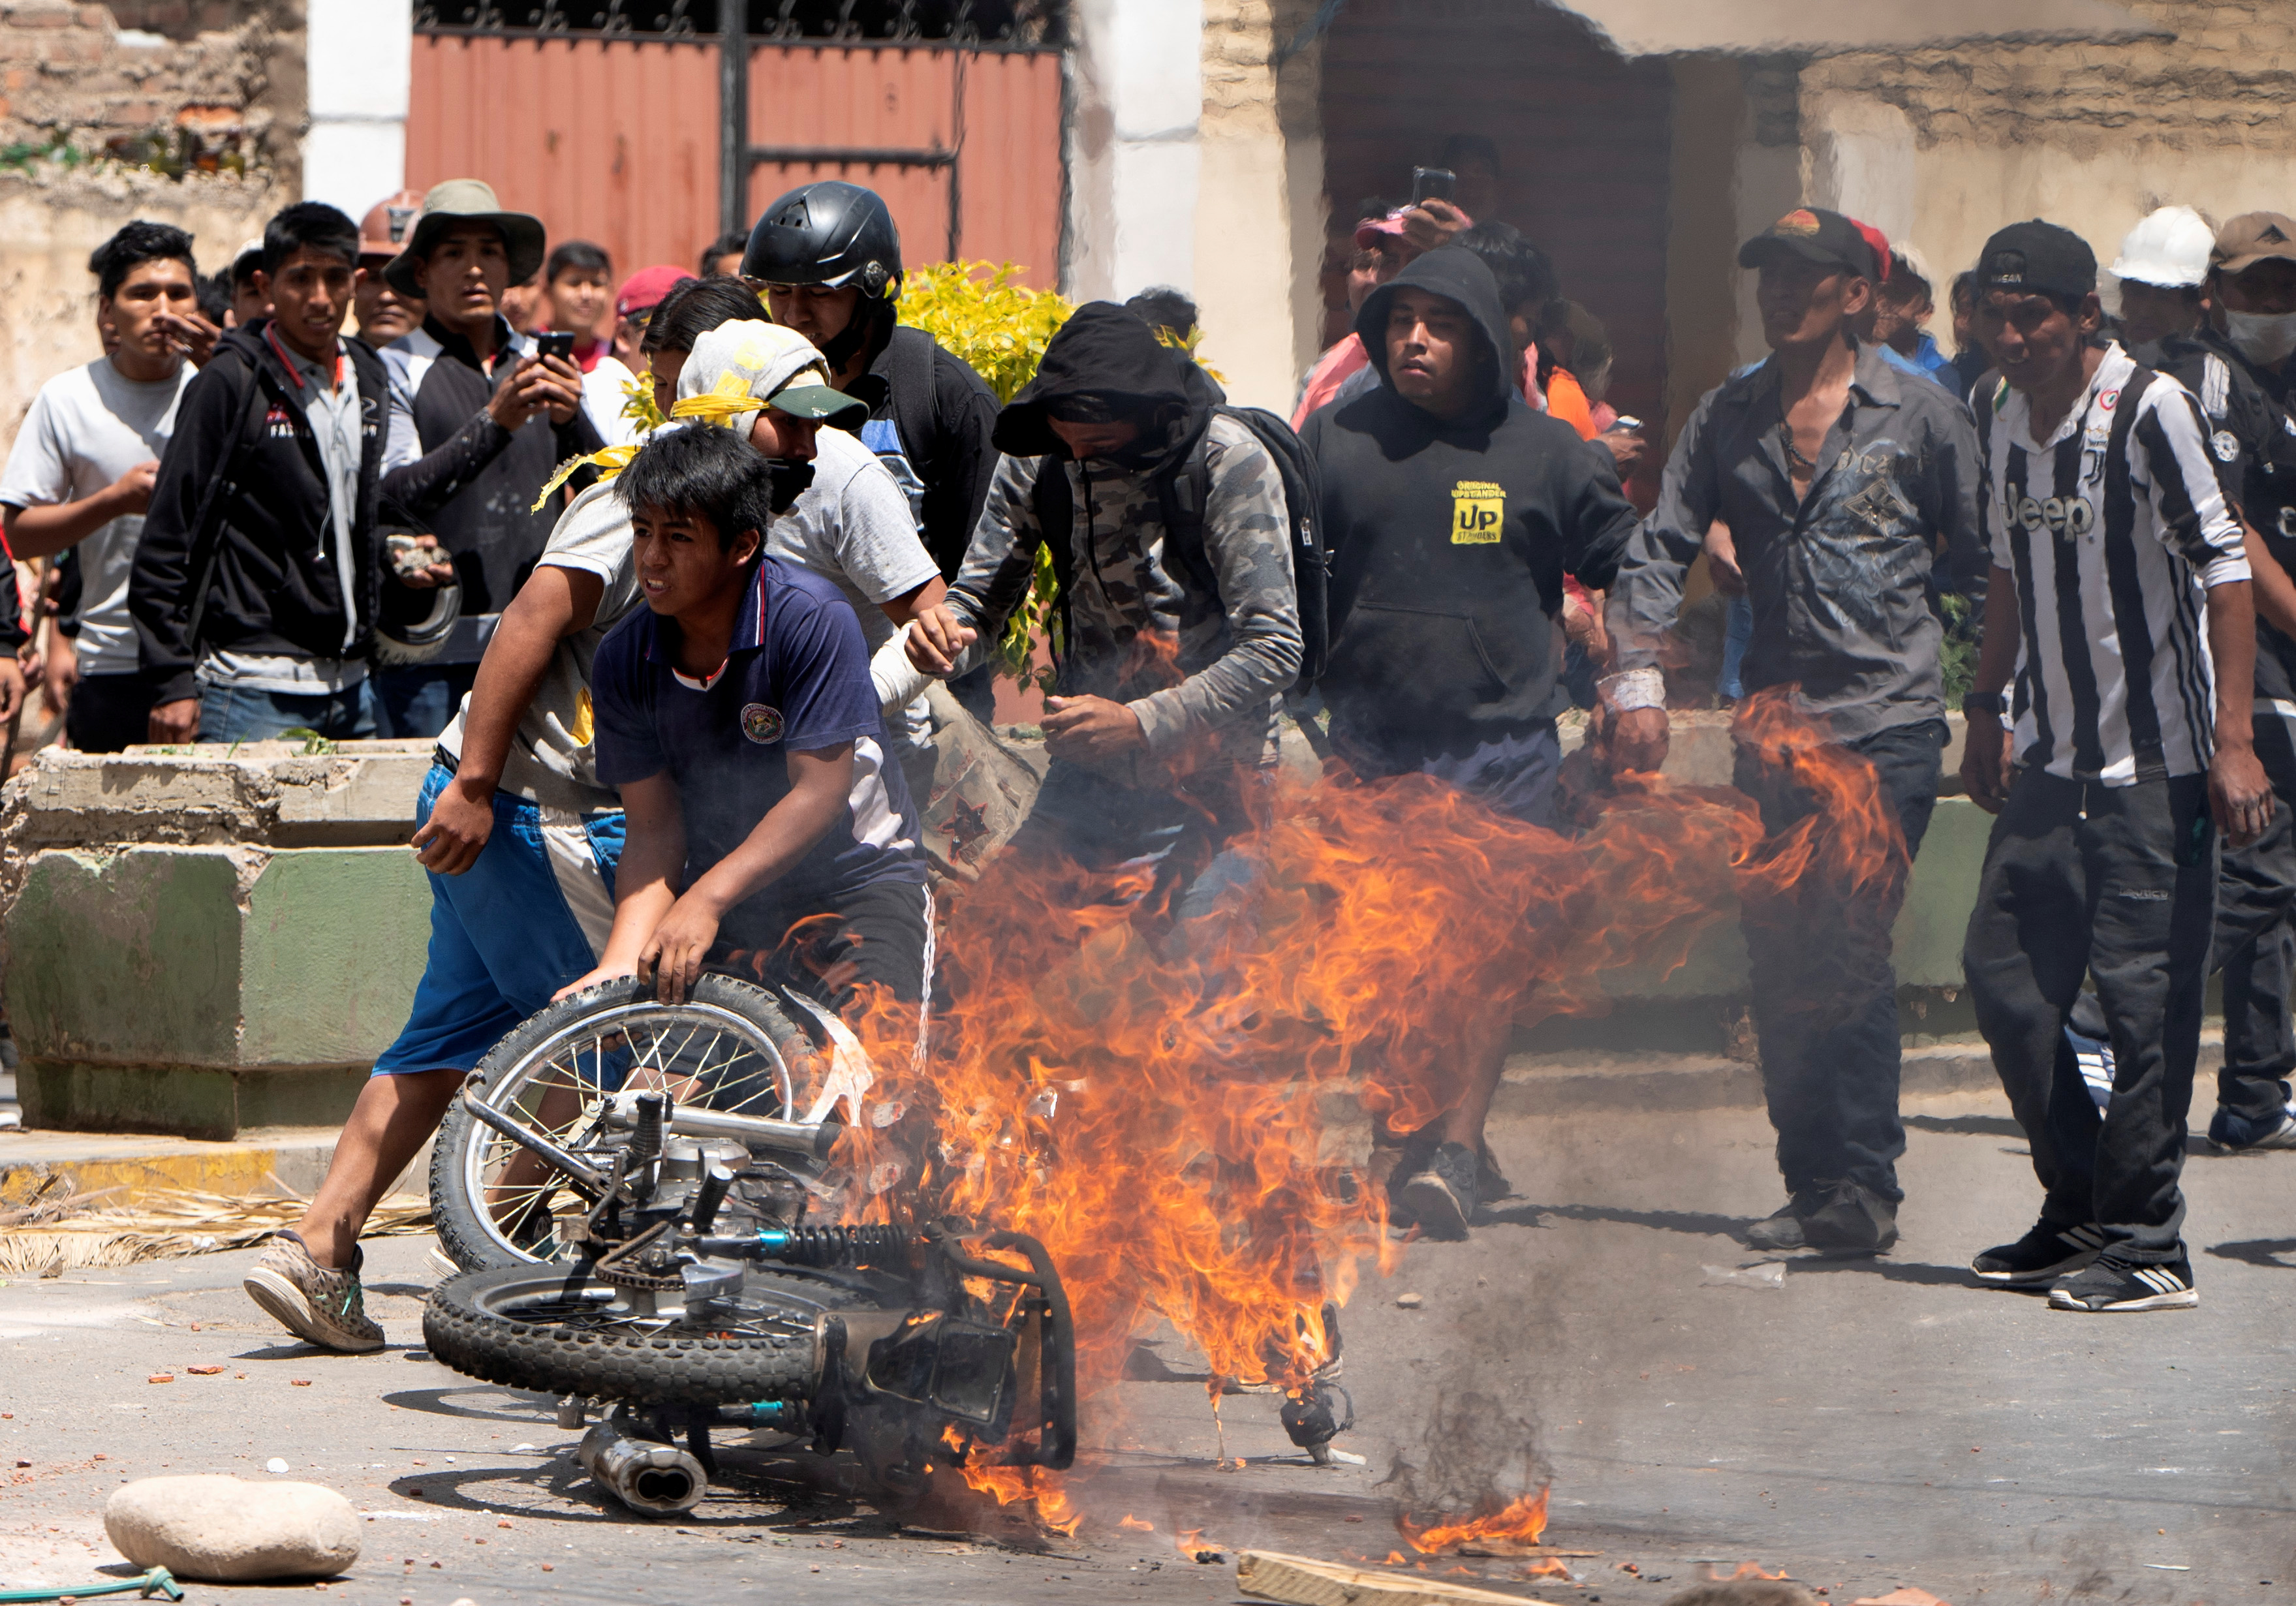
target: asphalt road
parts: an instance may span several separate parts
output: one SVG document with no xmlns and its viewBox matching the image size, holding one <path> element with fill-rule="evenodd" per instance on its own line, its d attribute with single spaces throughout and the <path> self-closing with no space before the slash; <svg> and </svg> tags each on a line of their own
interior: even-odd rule
<svg viewBox="0 0 2296 1606">
<path fill-rule="evenodd" d="M 1554 1545 L 1601 1553 L 1569 1561 L 1578 1579 L 1523 1582 L 1521 1562 L 1467 1561 L 1483 1582 L 1548 1599 L 1652 1602 L 1745 1563 L 1789 1573 L 1844 1602 L 1911 1584 L 1962 1606 L 1983 1598 L 2177 1603 L 2296 1601 L 2291 1466 L 2291 1292 L 2296 1292 L 2296 1156 L 2194 1159 L 2187 1170 L 2201 1309 L 2133 1316 L 2079 1316 L 1971 1282 L 1968 1255 L 2028 1225 L 2038 1200 L 2020 1137 L 2000 1107 L 1964 1099 L 1915 1116 L 1902 1243 L 1880 1262 L 1795 1261 L 1775 1289 L 1711 1282 L 1751 1258 L 1730 1236 L 1776 1202 L 1766 1125 L 1752 1112 L 1508 1120 L 1494 1137 L 1517 1189 L 1464 1245 L 1412 1244 L 1392 1280 L 1367 1279 L 1347 1312 L 1348 1373 L 1361 1425 L 1341 1441 L 1370 1464 L 1316 1471 L 1292 1456 L 1266 1397 L 1225 1402 L 1226 1472 L 1192 1359 L 1168 1332 L 1151 1348 L 1176 1381 L 1128 1382 L 1088 1413 L 1089 1472 L 1075 1487 L 1090 1519 L 1074 1540 L 1037 1552 L 1016 1527 L 953 1536 L 945 1516 L 876 1512 L 803 1464 L 735 1451 L 729 1481 L 685 1521 L 663 1526 L 602 1504 L 542 1401 L 463 1381 L 418 1350 L 427 1240 L 370 1244 L 371 1307 L 396 1342 L 378 1356 L 333 1357 L 283 1340 L 238 1293 L 245 1252 L 0 1286 L 0 1584 L 88 1583 L 117 1561 L 101 1532 L 102 1502 L 124 1479 L 169 1471 L 261 1471 L 270 1457 L 344 1492 L 370 1519 L 361 1562 L 326 1598 L 362 1602 L 715 1602 L 783 1590 L 809 1601 L 1231 1601 L 1236 1546 L 1375 1560 L 1395 1545 L 1398 1495 L 1552 1475 Z M 1172 1536 L 1196 1528 L 1226 1553 L 1220 1565 L 1184 1560 Z M 252 1593 L 195 1586 L 194 1602 Z"/>
</svg>

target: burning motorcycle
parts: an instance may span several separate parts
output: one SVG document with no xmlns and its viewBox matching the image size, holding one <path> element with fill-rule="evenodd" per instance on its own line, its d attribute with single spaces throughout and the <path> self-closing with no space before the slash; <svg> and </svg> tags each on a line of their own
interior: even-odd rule
<svg viewBox="0 0 2296 1606">
<path fill-rule="evenodd" d="M 912 1489 L 954 1453 L 1018 1466 L 1067 1467 L 1076 1449 L 1075 1342 L 1067 1298 L 1048 1254 L 1032 1237 L 952 1223 L 859 1227 L 808 1224 L 808 1210 L 832 1193 L 829 1156 L 843 1129 L 831 1110 L 861 1111 L 866 1061 L 836 1019 L 797 996 L 712 974 L 679 1005 L 662 1004 L 637 980 L 611 981 L 553 1004 L 512 1031 L 470 1077 L 434 1147 L 430 1193 L 442 1244 L 464 1271 L 433 1291 L 424 1315 L 425 1344 L 441 1362 L 485 1381 L 562 1397 L 562 1425 L 578 1426 L 589 1401 L 607 1409 L 577 1454 L 595 1479 L 634 1510 L 661 1514 L 691 1508 L 717 1469 L 709 1435 L 718 1428 L 781 1430 L 824 1454 L 848 1448 L 882 1486 Z M 796 1088 L 817 1082 L 821 1091 L 800 1119 Z"/>
</svg>

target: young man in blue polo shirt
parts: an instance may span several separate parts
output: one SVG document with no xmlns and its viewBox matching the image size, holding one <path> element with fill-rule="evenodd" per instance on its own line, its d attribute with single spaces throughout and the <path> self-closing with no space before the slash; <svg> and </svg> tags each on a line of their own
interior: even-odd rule
<svg viewBox="0 0 2296 1606">
<path fill-rule="evenodd" d="M 656 438 L 615 482 L 631 513 L 637 575 L 647 608 L 627 618 L 599 647 L 592 670 L 599 779 L 621 790 L 627 840 L 616 878 L 616 917 L 602 963 L 577 987 L 624 974 L 652 974 L 663 1000 L 679 1002 L 705 967 L 779 976 L 841 1005 L 859 984 L 879 983 L 907 1003 L 926 996 L 930 905 L 916 818 L 898 764 L 889 759 L 861 627 L 850 605 L 830 582 L 761 553 L 773 487 L 769 462 L 735 432 L 690 426 Z"/>
</svg>

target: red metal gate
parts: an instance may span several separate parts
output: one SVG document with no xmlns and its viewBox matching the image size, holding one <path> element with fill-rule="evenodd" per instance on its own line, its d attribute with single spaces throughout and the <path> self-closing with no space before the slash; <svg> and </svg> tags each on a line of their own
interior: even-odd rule
<svg viewBox="0 0 2296 1606">
<path fill-rule="evenodd" d="M 619 275 L 656 261 L 691 266 L 719 232 L 719 47 L 715 40 L 628 39 L 440 29 L 415 34 L 407 141 L 408 184 L 419 190 L 452 176 L 484 177 L 505 207 L 541 216 L 554 239 L 588 238 L 608 249 Z M 884 194 L 901 229 L 907 266 L 959 257 L 1021 264 L 1032 285 L 1058 285 L 1062 197 L 1061 56 L 1054 51 L 796 45 L 754 45 L 749 57 L 750 217 L 786 188 L 816 177 L 843 177 Z"/>
</svg>

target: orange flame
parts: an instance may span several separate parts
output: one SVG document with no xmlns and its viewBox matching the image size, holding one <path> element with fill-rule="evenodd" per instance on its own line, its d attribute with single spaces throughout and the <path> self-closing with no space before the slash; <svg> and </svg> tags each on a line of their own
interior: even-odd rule
<svg viewBox="0 0 2296 1606">
<path fill-rule="evenodd" d="M 1072 1536 L 1082 1524 L 1084 1514 L 1075 1510 L 1068 1493 L 1056 1476 L 1036 1467 L 978 1466 L 967 1464 L 959 1469 L 969 1488 L 992 1496 L 1000 1507 L 1019 1503 L 1032 1504 L 1036 1520 L 1044 1528 L 1064 1536 Z"/>
<path fill-rule="evenodd" d="M 1143 870 L 1095 873 L 1062 861 L 1006 865 L 952 894 L 939 953 L 951 1007 L 935 1012 L 930 1055 L 913 1065 L 915 1012 L 877 996 L 852 1021 L 880 1076 L 871 1104 L 907 1115 L 849 1127 L 835 1157 L 846 1220 L 949 1215 L 1034 1233 L 1059 1266 L 1077 1321 L 1079 1400 L 1104 1413 L 1136 1332 L 1164 1318 L 1205 1354 L 1213 1378 L 1297 1389 L 1332 1356 L 1324 1306 L 1346 1304 L 1363 1262 L 1392 1270 L 1384 1196 L 1350 1174 L 1326 1127 L 1357 1111 L 1414 1130 L 1456 1103 L 1468 1042 L 1505 999 L 1519 1024 L 1608 1009 L 1603 974 L 1633 963 L 1673 971 L 1744 887 L 1789 889 L 1803 875 L 1869 877 L 1870 832 L 1890 811 L 1862 764 L 1863 786 L 1780 698 L 1755 698 L 1740 721 L 1752 742 L 1828 800 L 1813 823 L 1770 841 L 1742 796 L 1631 776 L 1574 799 L 1575 837 L 1521 823 L 1429 778 L 1276 780 L 1257 791 L 1253 822 L 1227 848 L 1244 871 L 1207 916 L 1180 927 Z M 966 1481 L 999 1499 L 1046 1498 L 1050 1476 L 966 1466 Z"/>
<path fill-rule="evenodd" d="M 1536 1560 L 1524 1570 L 1527 1577 L 1559 1577 L 1568 1580 L 1574 1577 L 1566 1564 L 1557 1558 L 1546 1557 Z"/>
<path fill-rule="evenodd" d="M 1121 1518 L 1118 1526 L 1123 1529 L 1148 1533 L 1155 1532 L 1154 1524 L 1136 1519 L 1129 1512 Z"/>
<path fill-rule="evenodd" d="M 1193 1560 L 1220 1554 L 1223 1547 L 1215 1543 L 1203 1541 L 1203 1529 L 1196 1528 L 1184 1531 L 1176 1541 L 1176 1548 L 1182 1554 Z"/>
<path fill-rule="evenodd" d="M 1547 1526 L 1548 1490 L 1543 1487 L 1534 1495 L 1519 1496 L 1501 1511 L 1472 1520 L 1420 1528 L 1405 1516 L 1398 1524 L 1406 1541 L 1423 1554 L 1434 1554 L 1464 1544 L 1501 1541 L 1529 1545 L 1538 1543 Z"/>
<path fill-rule="evenodd" d="M 1390 1550 L 1384 1561 L 1385 1565 L 1405 1565 L 1407 1560 L 1399 1551 Z"/>
<path fill-rule="evenodd" d="M 1788 1579 L 1790 1576 L 1786 1571 L 1768 1572 L 1751 1561 L 1740 1564 L 1732 1577 L 1732 1580 L 1754 1579 L 1775 1581 Z"/>
</svg>

